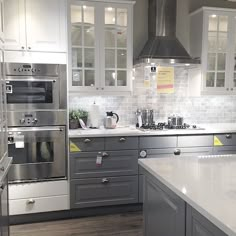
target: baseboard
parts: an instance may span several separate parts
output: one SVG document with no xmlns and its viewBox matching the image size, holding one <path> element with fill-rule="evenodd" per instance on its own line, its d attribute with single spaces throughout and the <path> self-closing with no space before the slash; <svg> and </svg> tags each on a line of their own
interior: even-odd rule
<svg viewBox="0 0 236 236">
<path fill-rule="evenodd" d="M 44 222 L 49 221 L 76 218 L 94 216 L 98 216 L 111 214 L 126 213 L 131 212 L 142 211 L 142 204 L 130 204 L 128 205 L 109 206 L 101 207 L 86 208 L 60 211 L 50 212 L 40 213 L 30 214 L 20 215 L 10 216 L 9 219 L 10 225 L 13 225 L 31 223 Z"/>
</svg>

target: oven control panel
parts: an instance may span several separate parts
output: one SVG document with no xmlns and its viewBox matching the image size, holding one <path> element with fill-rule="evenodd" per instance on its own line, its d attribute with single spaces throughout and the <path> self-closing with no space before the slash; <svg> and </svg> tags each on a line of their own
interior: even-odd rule
<svg viewBox="0 0 236 236">
<path fill-rule="evenodd" d="M 30 126 L 36 125 L 38 123 L 38 119 L 37 118 L 34 114 L 30 113 L 25 113 L 27 114 L 23 114 L 21 120 L 20 118 L 19 122 L 21 125 Z"/>
</svg>

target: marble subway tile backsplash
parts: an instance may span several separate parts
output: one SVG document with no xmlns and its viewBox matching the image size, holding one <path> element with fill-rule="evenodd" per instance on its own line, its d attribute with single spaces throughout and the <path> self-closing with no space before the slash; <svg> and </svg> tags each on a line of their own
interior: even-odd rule
<svg viewBox="0 0 236 236">
<path fill-rule="evenodd" d="M 135 112 L 138 108 L 143 109 L 145 108 L 154 109 L 155 113 L 155 121 L 167 121 L 167 117 L 172 114 L 177 114 L 182 115 L 187 123 L 207 123 L 236 122 L 236 96 L 219 96 L 221 95 L 213 96 L 206 96 L 194 97 L 188 96 L 188 71 L 184 68 L 175 68 L 175 86 L 174 84 L 175 92 L 172 94 L 158 94 L 156 90 L 156 82 L 155 78 L 151 79 L 151 87 L 144 87 L 143 82 L 144 68 L 141 67 L 135 70 L 135 79 L 133 82 L 133 91 L 132 95 L 126 96 L 78 96 L 75 94 L 71 95 L 69 99 L 69 105 L 70 109 L 77 108 L 82 108 L 88 111 L 91 104 L 92 105 L 94 101 L 100 106 L 101 120 L 101 126 L 106 111 L 112 111 L 118 113 L 120 117 L 119 125 L 128 125 L 136 123 L 136 119 Z"/>
</svg>

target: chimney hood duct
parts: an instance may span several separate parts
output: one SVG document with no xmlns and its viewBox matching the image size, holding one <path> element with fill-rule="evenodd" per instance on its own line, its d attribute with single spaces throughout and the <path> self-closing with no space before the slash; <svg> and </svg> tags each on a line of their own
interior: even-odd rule
<svg viewBox="0 0 236 236">
<path fill-rule="evenodd" d="M 192 59 L 176 37 L 176 10 L 177 5 L 176 0 L 149 0 L 149 10 L 148 14 L 149 18 L 148 20 L 149 24 L 149 34 L 147 42 L 136 61 L 134 61 L 134 64 L 150 63 L 177 64 L 181 63 L 188 64 L 200 64 L 200 60 Z"/>
</svg>

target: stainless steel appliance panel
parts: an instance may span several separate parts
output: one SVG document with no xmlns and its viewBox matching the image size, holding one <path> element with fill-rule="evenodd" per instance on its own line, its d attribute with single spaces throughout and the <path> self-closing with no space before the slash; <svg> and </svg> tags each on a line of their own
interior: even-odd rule
<svg viewBox="0 0 236 236">
<path fill-rule="evenodd" d="M 61 125 L 66 125 L 66 123 L 67 115 L 66 110 L 42 110 L 40 111 L 15 111 L 17 112 L 11 111 L 7 112 L 8 118 L 8 125 L 9 127 L 30 126 L 40 126 Z"/>
<path fill-rule="evenodd" d="M 13 157 L 13 164 L 10 170 L 9 175 L 9 181 L 14 182 L 24 182 L 49 179 L 56 178 L 65 178 L 66 174 L 66 163 L 67 159 L 65 143 L 66 143 L 66 133 L 65 126 L 48 126 L 46 127 L 30 127 L 14 128 L 10 128 L 8 133 L 9 155 Z"/>
<path fill-rule="evenodd" d="M 32 64 L 10 63 L 6 63 L 6 80 L 7 102 L 7 106 L 9 111 L 24 110 L 51 109 L 66 109 L 67 106 L 66 101 L 66 65 L 40 64 Z"/>
</svg>

